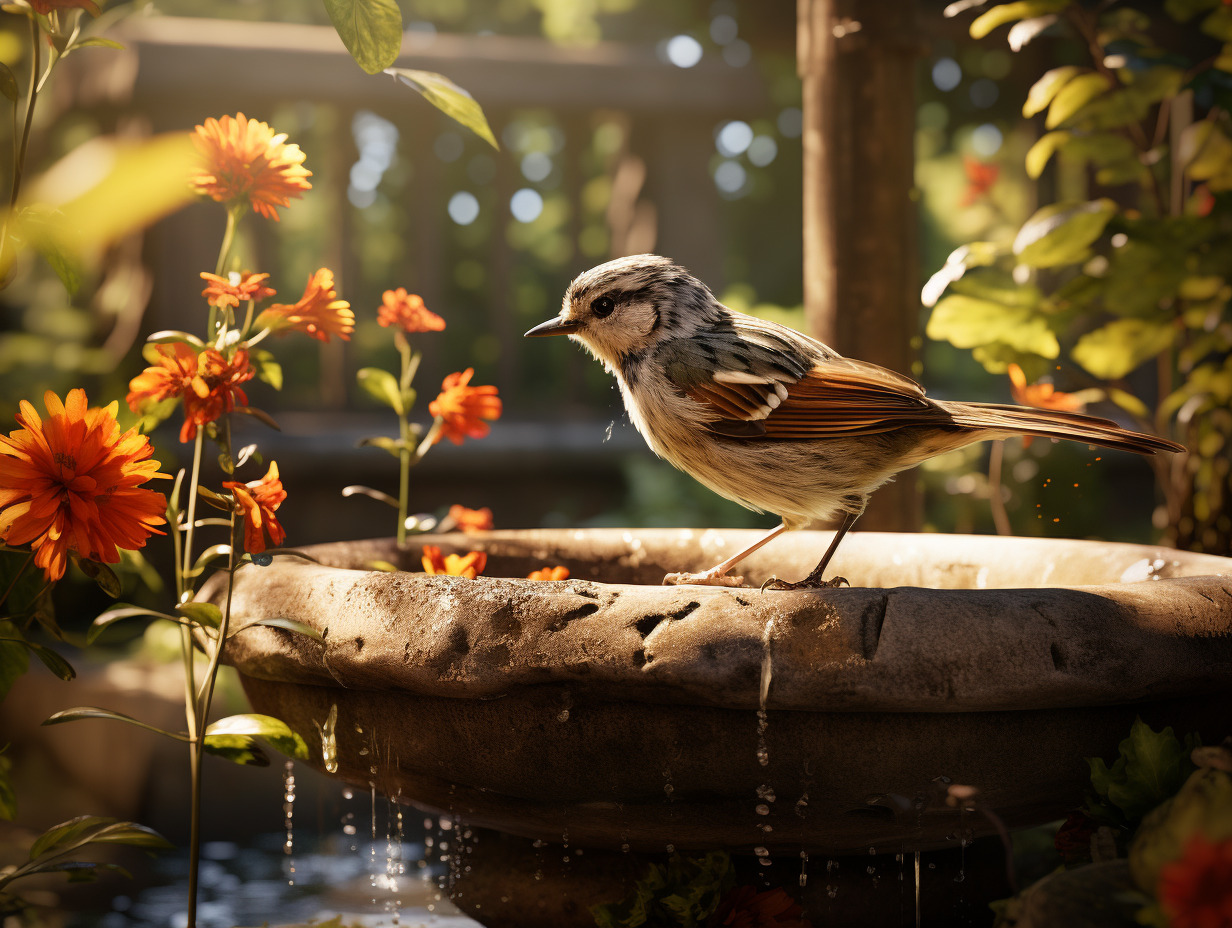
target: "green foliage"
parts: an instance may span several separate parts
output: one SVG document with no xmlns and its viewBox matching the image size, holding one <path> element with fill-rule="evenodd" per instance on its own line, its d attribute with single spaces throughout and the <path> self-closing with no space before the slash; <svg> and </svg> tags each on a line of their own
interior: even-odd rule
<svg viewBox="0 0 1232 928">
<path fill-rule="evenodd" d="M 1024 223 L 1014 240 L 1013 251 L 1021 264 L 1037 268 L 1073 265 L 1087 256 L 1087 249 L 1098 239 L 1117 210 L 1116 205 L 1111 199 L 1101 199 L 1082 203 L 1057 203 L 1042 208 Z"/>
<path fill-rule="evenodd" d="M 303 760 L 308 759 L 308 750 L 302 737 L 291 729 L 285 722 L 267 715 L 249 713 L 230 716 L 215 722 L 208 726 L 205 732 L 206 749 L 218 753 L 214 748 L 230 746 L 258 737 L 263 738 L 285 755 Z"/>
<path fill-rule="evenodd" d="M 725 892 L 734 884 L 734 872 L 727 852 L 715 851 L 700 857 L 689 857 L 675 852 L 664 866 L 652 864 L 643 878 L 638 881 L 630 894 L 618 902 L 593 906 L 591 911 L 599 928 L 635 928 L 644 924 L 657 928 L 698 928 L 716 910 Z"/>
<path fill-rule="evenodd" d="M 400 68 L 387 68 L 386 72 L 417 91 L 431 104 L 464 127 L 468 128 L 498 151 L 499 146 L 480 106 L 468 92 L 441 74 L 419 70 Z"/>
<path fill-rule="evenodd" d="M 371 74 L 376 74 L 393 64 L 399 55 L 402 38 L 402 15 L 395 0 L 323 0 L 327 13 L 345 47 L 362 69 Z"/>
<path fill-rule="evenodd" d="M 415 392 L 410 389 L 404 391 L 400 388 L 397 377 L 382 368 L 367 367 L 357 371 L 357 381 L 360 387 L 372 397 L 390 408 L 399 415 L 405 415 L 414 403 Z"/>
<path fill-rule="evenodd" d="M 970 26 L 970 33 L 973 38 L 982 38 L 998 27 L 1008 23 L 1058 12 L 1069 5 L 1070 0 L 1017 0 L 1019 1 L 996 6 L 979 16 Z"/>
<path fill-rule="evenodd" d="M 1136 719 L 1127 738 L 1120 743 L 1118 757 L 1110 768 L 1102 758 L 1088 758 L 1094 795 L 1089 797 L 1085 810 L 1093 819 L 1102 823 L 1129 829 L 1135 828 L 1146 814 L 1176 793 L 1195 768 L 1189 755 L 1201 742 L 1197 735 L 1189 735 L 1183 742 L 1175 736 L 1170 726 L 1157 733 L 1140 719 Z"/>
</svg>

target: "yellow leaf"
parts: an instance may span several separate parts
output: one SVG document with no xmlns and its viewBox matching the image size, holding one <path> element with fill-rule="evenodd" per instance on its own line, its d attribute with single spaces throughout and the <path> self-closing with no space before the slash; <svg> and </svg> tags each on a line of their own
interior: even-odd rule
<svg viewBox="0 0 1232 928">
<path fill-rule="evenodd" d="M 1076 114 L 1086 105 L 1109 90 L 1111 85 L 1104 75 L 1096 73 L 1090 73 L 1076 77 L 1061 88 L 1052 101 L 1045 123 L 1047 128 L 1052 129 L 1062 124 Z"/>
<path fill-rule="evenodd" d="M 1045 109 L 1065 84 L 1087 69 L 1072 65 L 1056 68 L 1048 71 L 1037 80 L 1028 93 L 1028 97 L 1023 106 L 1022 113 L 1024 117 L 1032 117 Z"/>
<path fill-rule="evenodd" d="M 1033 179 L 1038 179 L 1054 153 L 1070 139 L 1071 134 L 1067 131 L 1054 131 L 1046 134 L 1036 141 L 1027 153 L 1025 160 L 1026 173 Z"/>
</svg>

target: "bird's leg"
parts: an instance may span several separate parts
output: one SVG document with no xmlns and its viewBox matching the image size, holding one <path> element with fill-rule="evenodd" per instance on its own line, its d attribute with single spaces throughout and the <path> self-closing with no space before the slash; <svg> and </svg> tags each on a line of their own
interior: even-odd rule
<svg viewBox="0 0 1232 928">
<path fill-rule="evenodd" d="M 689 584 L 740 587 L 744 585 L 744 578 L 740 576 L 729 576 L 728 571 L 749 555 L 763 546 L 788 528 L 783 522 L 751 545 L 709 570 L 699 573 L 669 573 L 662 582 L 666 585 L 685 585 Z"/>
<path fill-rule="evenodd" d="M 837 587 L 848 583 L 847 578 L 839 577 L 823 580 L 825 570 L 843 538 L 859 516 L 860 512 L 852 513 L 848 511 L 821 560 L 805 579 L 792 583 L 773 578 L 762 585 L 762 589 L 789 590 L 800 590 Z"/>
</svg>

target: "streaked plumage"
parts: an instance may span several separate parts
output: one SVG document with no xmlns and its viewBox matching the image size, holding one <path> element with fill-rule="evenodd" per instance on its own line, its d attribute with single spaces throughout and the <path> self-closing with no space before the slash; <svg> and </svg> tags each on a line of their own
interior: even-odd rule
<svg viewBox="0 0 1232 928">
<path fill-rule="evenodd" d="M 662 256 L 640 255 L 608 262 L 578 276 L 566 291 L 560 315 L 528 332 L 528 336 L 567 334 L 586 348 L 617 378 L 629 416 L 654 452 L 713 490 L 749 508 L 779 514 L 786 530 L 846 514 L 841 531 L 806 585 L 821 585 L 821 573 L 844 531 L 863 510 L 870 495 L 895 474 L 933 456 L 978 441 L 1020 434 L 1069 439 L 1142 453 L 1185 450 L 1178 444 L 1123 429 L 1108 419 L 1006 405 L 934 401 L 911 379 L 867 362 L 844 358 L 822 343 L 790 328 L 731 310 L 717 301 L 705 285 Z M 701 575 L 686 575 L 684 582 L 721 582 L 748 550 Z"/>
</svg>

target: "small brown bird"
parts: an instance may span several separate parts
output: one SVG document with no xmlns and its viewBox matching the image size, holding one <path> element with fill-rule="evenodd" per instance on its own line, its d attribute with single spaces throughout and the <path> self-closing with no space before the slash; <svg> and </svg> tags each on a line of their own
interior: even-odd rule
<svg viewBox="0 0 1232 928">
<path fill-rule="evenodd" d="M 843 578 L 823 581 L 824 572 L 841 539 L 863 511 L 871 494 L 900 471 L 970 443 L 1018 434 L 1072 440 L 1146 454 L 1185 451 L 1180 444 L 1124 429 L 1107 419 L 1009 405 L 929 400 L 916 382 L 879 366 L 842 357 L 825 344 L 784 326 L 736 312 L 721 304 L 704 284 L 663 256 L 640 255 L 613 260 L 580 275 L 568 286 L 560 314 L 525 333 L 527 337 L 566 335 L 579 342 L 617 378 L 628 414 L 655 453 L 721 495 L 755 511 L 772 511 L 783 523 L 748 548 L 701 574 L 670 574 L 663 582 L 742 585 L 743 579 L 728 574 L 740 560 L 782 532 L 842 514 L 841 524 L 818 566 L 800 583 L 772 582 L 774 589 L 800 589 L 839 585 Z"/>
</svg>

